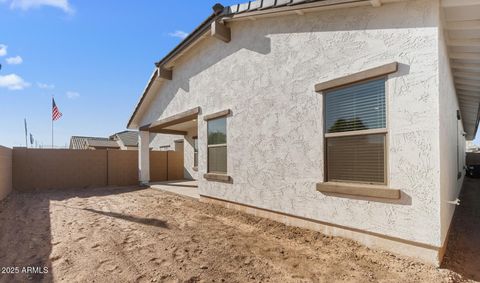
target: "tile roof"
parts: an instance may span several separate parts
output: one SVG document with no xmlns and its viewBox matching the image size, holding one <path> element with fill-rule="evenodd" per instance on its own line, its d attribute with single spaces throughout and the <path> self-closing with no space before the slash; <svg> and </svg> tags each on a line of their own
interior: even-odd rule
<svg viewBox="0 0 480 283">
<path fill-rule="evenodd" d="M 101 147 L 118 148 L 119 146 L 117 142 L 109 139 L 110 138 L 96 137 L 74 136 L 72 136 L 70 140 L 70 149 L 77 149 L 82 150 L 89 149 L 89 147 Z"/>
<path fill-rule="evenodd" d="M 119 148 L 117 141 L 111 140 L 107 138 L 91 138 L 86 140 L 88 147 L 101 148 Z"/>
<path fill-rule="evenodd" d="M 138 132 L 136 131 L 124 131 L 114 134 L 111 138 L 116 137 L 114 138 L 121 140 L 124 145 L 128 147 L 137 147 L 138 145 Z"/>
<path fill-rule="evenodd" d="M 257 0 L 255 1 L 249 1 L 245 3 L 238 4 L 227 7 L 224 11 L 224 15 L 230 15 L 237 14 L 259 10 L 263 10 L 281 7 L 284 6 L 290 6 L 307 3 L 326 1 L 324 0 Z"/>
</svg>

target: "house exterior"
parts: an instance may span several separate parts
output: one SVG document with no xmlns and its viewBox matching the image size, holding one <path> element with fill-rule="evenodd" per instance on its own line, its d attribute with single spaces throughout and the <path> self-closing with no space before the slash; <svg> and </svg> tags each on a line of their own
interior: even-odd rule
<svg viewBox="0 0 480 283">
<path fill-rule="evenodd" d="M 293 225 L 315 229 L 327 234 L 354 239 L 368 246 L 415 257 L 437 265 L 441 261 L 464 174 L 465 140 L 473 140 L 478 127 L 480 94 L 479 76 L 480 66 L 480 36 L 478 32 L 480 16 L 480 1 L 432 0 L 391 1 L 383 0 L 359 1 L 337 0 L 311 1 L 271 1 L 263 0 L 227 7 L 218 4 L 213 7 L 214 12 L 185 39 L 158 63 L 128 124 L 129 129 L 139 130 L 139 178 L 142 183 L 149 183 L 149 165 L 148 148 L 151 135 L 174 134 L 184 136 L 185 177 L 197 179 L 201 201 L 217 203 Z"/>
</svg>

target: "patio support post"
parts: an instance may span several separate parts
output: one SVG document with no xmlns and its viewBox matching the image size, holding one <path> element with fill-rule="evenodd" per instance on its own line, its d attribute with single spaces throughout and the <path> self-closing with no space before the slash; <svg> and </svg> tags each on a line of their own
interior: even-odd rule
<svg viewBox="0 0 480 283">
<path fill-rule="evenodd" d="M 138 149 L 139 156 L 138 160 L 139 164 L 139 181 L 141 185 L 148 185 L 150 180 L 150 160 L 149 156 L 150 150 L 149 151 L 150 138 L 150 133 L 147 131 L 140 131 L 139 134 L 139 151 Z"/>
</svg>

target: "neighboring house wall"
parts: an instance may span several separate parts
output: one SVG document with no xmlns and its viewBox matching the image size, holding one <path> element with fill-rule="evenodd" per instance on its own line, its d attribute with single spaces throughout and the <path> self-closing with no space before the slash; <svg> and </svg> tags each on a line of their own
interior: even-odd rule
<svg viewBox="0 0 480 283">
<path fill-rule="evenodd" d="M 150 144 L 150 148 L 154 150 L 160 150 L 160 147 L 165 146 L 170 146 L 169 150 L 175 150 L 175 140 L 182 139 L 183 139 L 183 136 L 179 135 L 163 134 L 159 134 L 151 133 L 150 136 L 150 140 L 151 140 Z"/>
<path fill-rule="evenodd" d="M 462 134 L 464 131 L 462 121 L 457 120 L 457 112 L 460 108 L 454 86 L 453 77 L 451 72 L 450 61 L 448 57 L 443 24 L 439 28 L 439 78 L 439 102 L 440 110 L 439 130 L 440 150 L 438 154 L 440 157 L 440 167 L 441 183 L 440 189 L 441 229 L 441 242 L 446 243 L 448 232 L 456 205 L 447 202 L 456 200 L 460 192 L 465 172 L 463 168 L 465 164 L 465 149 L 466 141 Z M 443 15 L 440 15 L 440 22 L 443 23 Z M 458 178 L 458 173 L 462 174 Z"/>
<path fill-rule="evenodd" d="M 12 190 L 12 150 L 6 147 L 0 146 L 0 201 L 4 199 Z"/>
<path fill-rule="evenodd" d="M 142 118 L 141 126 L 198 106 L 202 108 L 198 123 L 199 153 L 198 175 L 203 176 L 207 169 L 207 122 L 202 120 L 202 115 L 232 108 L 232 115 L 227 118 L 228 174 L 234 179 L 232 184 L 207 181 L 202 177 L 198 178 L 200 194 L 271 210 L 286 213 L 384 236 L 409 240 L 423 245 L 439 247 L 442 243 L 440 232 L 440 199 L 438 41 L 438 1 L 409 1 L 377 7 L 362 7 L 269 18 L 230 23 L 232 39 L 228 44 L 210 37 L 201 42 L 176 62 L 172 80 L 164 83 Z M 324 140 L 322 95 L 314 91 L 314 84 L 388 63 L 400 62 L 399 72 L 389 76 L 387 84 L 388 150 L 388 187 L 403 190 L 400 201 L 375 200 L 356 197 L 326 195 L 316 191 L 316 184 L 324 179 Z"/>
</svg>

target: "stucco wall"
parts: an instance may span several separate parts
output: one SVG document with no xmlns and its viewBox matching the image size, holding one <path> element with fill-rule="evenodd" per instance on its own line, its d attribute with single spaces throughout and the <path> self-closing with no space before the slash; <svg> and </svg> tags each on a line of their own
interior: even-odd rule
<svg viewBox="0 0 480 283">
<path fill-rule="evenodd" d="M 462 167 L 465 165 L 465 151 L 466 141 L 462 134 L 464 130 L 462 122 L 457 120 L 457 110 L 460 109 L 454 86 L 445 40 L 446 36 L 443 31 L 443 23 L 439 29 L 439 88 L 440 92 L 439 96 L 440 118 L 440 129 L 439 133 L 440 149 L 441 189 L 440 193 L 441 197 L 441 241 L 445 242 L 451 222 L 456 206 L 447 202 L 456 200 L 460 192 L 465 172 Z M 444 22 L 442 13 L 440 16 L 440 23 Z M 458 178 L 458 172 L 462 172 L 462 176 Z"/>
<path fill-rule="evenodd" d="M 198 171 L 195 171 L 193 167 L 194 167 L 194 141 L 193 137 L 197 136 L 197 130 L 198 129 L 194 128 L 188 130 L 186 135 L 184 139 L 184 177 L 187 179 L 191 179 L 198 180 Z"/>
<path fill-rule="evenodd" d="M 203 115 L 230 108 L 234 114 L 227 119 L 228 171 L 233 179 L 233 184 L 207 181 L 199 177 L 199 188 L 201 194 L 389 236 L 440 246 L 440 188 L 438 82 L 438 9 L 436 2 L 427 0 L 385 4 L 378 8 L 364 7 L 334 10 L 308 14 L 277 17 L 230 23 L 233 40 L 228 44 L 213 38 L 204 40 L 185 56 L 178 60 L 173 71 L 173 80 L 165 82 L 140 121 L 140 126 L 200 105 Z M 322 95 L 314 92 L 314 84 L 394 61 L 401 63 L 399 71 L 389 77 L 387 85 L 388 147 L 388 182 L 390 187 L 403 190 L 401 201 L 370 200 L 352 197 L 329 196 L 316 191 L 315 184 L 323 180 L 323 114 Z M 198 125 L 199 149 L 199 176 L 206 173 L 207 166 L 206 123 L 200 116 Z"/>
<path fill-rule="evenodd" d="M 6 147 L 0 146 L 0 201 L 4 199 L 12 190 L 12 150 Z"/>
</svg>

